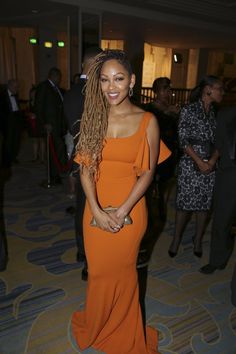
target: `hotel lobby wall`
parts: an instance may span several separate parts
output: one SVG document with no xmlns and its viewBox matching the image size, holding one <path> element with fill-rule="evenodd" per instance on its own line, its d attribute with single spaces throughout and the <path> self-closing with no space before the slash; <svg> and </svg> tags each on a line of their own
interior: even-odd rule
<svg viewBox="0 0 236 354">
<path fill-rule="evenodd" d="M 6 43 L 2 46 L 6 46 L 9 41 L 11 42 L 11 50 L 5 53 L 5 62 L 2 63 L 2 58 L 1 61 L 1 65 L 6 73 L 5 75 L 1 74 L 0 81 L 1 84 L 5 84 L 8 80 L 12 78 L 16 78 L 19 82 L 19 93 L 21 99 L 28 99 L 29 95 L 29 91 L 31 87 L 35 82 L 36 79 L 35 74 L 35 48 L 29 44 L 29 37 L 34 36 L 35 34 L 35 30 L 31 28 L 13 28 L 5 28 L 5 33 L 8 33 L 7 37 L 1 39 Z"/>
<path fill-rule="evenodd" d="M 124 51 L 126 52 L 129 59 L 131 63 L 133 71 L 135 74 L 136 78 L 136 82 L 134 88 L 134 99 L 139 99 L 141 91 L 142 83 L 143 66 L 144 56 L 144 43 L 143 39 L 139 36 L 133 36 L 130 34 L 125 38 L 124 43 Z"/>
<path fill-rule="evenodd" d="M 173 48 L 172 51 L 172 60 L 171 73 L 171 77 L 172 87 L 177 88 L 186 88 L 187 76 L 188 71 L 189 53 L 189 49 L 179 49 Z M 175 63 L 174 59 L 174 55 L 176 52 L 178 56 L 180 61 Z"/>
</svg>

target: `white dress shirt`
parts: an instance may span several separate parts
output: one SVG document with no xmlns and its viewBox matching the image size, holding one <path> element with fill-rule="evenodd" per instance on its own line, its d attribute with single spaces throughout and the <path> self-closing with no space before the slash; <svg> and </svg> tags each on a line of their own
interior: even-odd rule
<svg viewBox="0 0 236 354">
<path fill-rule="evenodd" d="M 8 90 L 8 92 L 9 98 L 11 103 L 12 111 L 15 112 L 19 111 L 19 108 L 16 100 L 15 95 L 12 94 L 10 90 Z"/>
</svg>

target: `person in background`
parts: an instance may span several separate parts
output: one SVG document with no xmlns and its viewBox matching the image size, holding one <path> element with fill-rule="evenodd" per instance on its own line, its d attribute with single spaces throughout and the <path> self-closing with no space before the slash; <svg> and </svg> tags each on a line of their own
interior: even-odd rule
<svg viewBox="0 0 236 354">
<path fill-rule="evenodd" d="M 18 163 L 18 159 L 17 159 L 20 148 L 20 144 L 22 128 L 23 124 L 23 116 L 20 107 L 18 96 L 19 85 L 17 80 L 13 79 L 9 79 L 6 89 L 1 92 L 0 99 L 0 113 L 1 127 L 3 136 L 2 153 L 2 160 L 3 166 L 7 167 L 11 167 L 12 163 Z"/>
<path fill-rule="evenodd" d="M 171 156 L 157 167 L 156 172 L 156 183 L 158 187 L 158 193 L 159 213 L 162 220 L 166 220 L 167 208 L 167 204 L 173 184 L 171 182 L 173 177 L 175 176 L 176 166 L 178 158 L 178 141 L 177 130 L 180 106 L 171 104 L 171 82 L 169 78 L 165 77 L 159 77 L 154 80 L 152 88 L 154 95 L 154 100 L 145 106 L 144 109 L 153 113 L 156 117 L 158 121 L 160 129 L 161 138 L 171 152 Z"/>
<path fill-rule="evenodd" d="M 29 109 L 27 113 L 27 117 L 29 128 L 29 136 L 31 137 L 33 146 L 33 155 L 32 162 L 36 162 L 38 161 L 42 163 L 44 163 L 45 159 L 45 142 L 44 138 L 40 137 L 38 133 L 36 124 L 35 105 L 35 99 L 36 87 L 37 86 L 33 85 L 30 90 L 29 95 Z"/>
<path fill-rule="evenodd" d="M 76 147 L 76 162 L 80 164 L 81 181 L 86 195 L 86 203 L 83 222 L 86 254 L 88 262 L 88 284 L 85 311 L 76 311 L 72 316 L 72 331 L 80 350 L 90 347 L 106 353 L 121 353 L 140 354 L 157 353 L 157 332 L 148 326 L 144 331 L 139 299 L 136 263 L 140 243 L 147 225 L 147 213 L 144 196 L 146 190 L 152 181 L 159 152 L 159 130 L 157 122 L 153 115 L 132 104 L 130 100 L 135 82 L 135 76 L 132 71 L 130 64 L 124 52 L 119 50 L 107 50 L 97 56 L 88 73 L 88 80 L 86 85 L 85 104 L 82 117 L 79 141 Z"/>
<path fill-rule="evenodd" d="M 4 187 L 6 180 L 7 182 L 8 176 L 3 171 L 4 167 L 2 163 L 2 150 L 3 136 L 0 129 L 0 272 L 4 272 L 7 268 L 8 258 L 8 253 L 7 240 L 5 227 L 4 214 Z"/>
<path fill-rule="evenodd" d="M 67 120 L 70 135 L 73 137 L 74 142 L 74 146 L 78 143 L 78 139 L 80 130 L 80 124 L 84 106 L 84 90 L 87 79 L 87 74 L 90 67 L 93 62 L 96 55 L 102 52 L 101 48 L 97 47 L 91 47 L 86 49 L 83 57 L 82 72 L 78 81 L 74 83 L 70 90 L 65 94 L 64 101 L 64 113 Z M 85 203 L 85 195 L 81 184 L 79 170 L 79 166 L 74 162 L 69 178 L 75 182 L 75 191 L 76 195 L 75 199 L 75 232 L 77 248 L 77 261 L 85 263 L 82 272 L 82 279 L 87 280 L 88 273 L 87 272 L 87 262 L 84 248 L 83 233 L 83 215 Z M 69 212 L 74 214 L 74 210 L 72 210 L 70 206 Z M 72 157 L 74 154 L 73 150 Z"/>
<path fill-rule="evenodd" d="M 158 236 L 158 231 L 155 225 L 156 216 L 157 214 L 162 222 L 165 222 L 167 213 L 167 205 L 173 183 L 172 178 L 174 177 L 177 160 L 177 129 L 179 108 L 171 104 L 171 82 L 169 78 L 165 77 L 160 77 L 154 80 L 152 89 L 155 96 L 154 100 L 143 106 L 144 110 L 151 112 L 155 115 L 159 125 L 161 138 L 162 140 L 171 152 L 170 156 L 161 163 L 156 166 L 155 176 L 152 183 L 149 187 L 146 193 L 146 198 L 148 210 L 148 227 L 141 243 L 137 263 L 137 268 L 139 269 L 147 266 L 150 258 L 153 246 Z M 153 199 L 157 198 L 157 202 Z"/>
<path fill-rule="evenodd" d="M 234 248 L 234 243 L 235 235 L 233 232 L 232 226 L 236 219 L 236 105 L 222 109 L 219 113 L 217 117 L 216 142 L 216 146 L 219 156 L 218 167 L 216 173 L 216 180 L 214 192 L 213 214 L 210 249 L 209 263 L 201 268 L 200 267 L 200 272 L 204 274 L 211 274 L 226 267 Z M 235 274 L 232 281 L 234 302 L 236 305 L 236 275 Z"/>
<path fill-rule="evenodd" d="M 224 91 L 223 85 L 220 79 L 214 76 L 207 76 L 202 79 L 197 87 L 193 90 L 191 98 L 191 103 L 182 108 L 178 127 L 179 143 L 182 153 L 178 166 L 177 177 L 176 209 L 175 228 L 174 237 L 168 252 L 170 257 L 174 257 L 177 255 L 185 227 L 193 211 L 196 215 L 196 229 L 193 238 L 193 251 L 195 256 L 202 257 L 202 240 L 212 204 L 212 200 L 215 177 L 215 166 L 218 156 L 215 146 L 216 116 L 215 103 L 220 103 L 223 97 Z"/>
<path fill-rule="evenodd" d="M 71 83 L 71 87 L 72 86 L 79 83 L 80 82 L 81 74 L 79 73 L 77 73 L 73 75 L 73 79 Z"/>
<path fill-rule="evenodd" d="M 50 181 L 51 185 L 61 184 L 60 170 L 59 163 L 61 166 L 66 165 L 67 161 L 66 147 L 64 137 L 67 132 L 67 126 L 63 111 L 63 96 L 60 89 L 61 73 L 59 69 L 53 66 L 49 71 L 47 80 L 43 81 L 37 86 L 35 96 L 36 129 L 40 137 L 46 137 L 46 135 L 50 133 L 56 157 L 53 156 L 52 149 L 50 149 Z"/>
</svg>

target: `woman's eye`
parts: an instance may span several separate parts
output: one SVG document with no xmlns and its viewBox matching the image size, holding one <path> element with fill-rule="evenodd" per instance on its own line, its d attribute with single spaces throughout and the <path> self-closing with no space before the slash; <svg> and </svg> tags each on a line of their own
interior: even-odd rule
<svg viewBox="0 0 236 354">
<path fill-rule="evenodd" d="M 106 82 L 108 80 L 104 78 L 101 78 L 100 81 L 102 82 Z"/>
<path fill-rule="evenodd" d="M 125 79 L 122 77 L 118 77 L 117 76 L 116 81 L 123 81 Z"/>
</svg>

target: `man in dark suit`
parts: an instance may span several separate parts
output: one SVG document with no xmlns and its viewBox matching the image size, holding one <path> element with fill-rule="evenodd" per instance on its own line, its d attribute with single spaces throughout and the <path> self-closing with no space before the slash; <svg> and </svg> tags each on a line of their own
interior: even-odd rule
<svg viewBox="0 0 236 354">
<path fill-rule="evenodd" d="M 61 71 L 57 68 L 54 67 L 49 70 L 48 79 L 40 83 L 36 89 L 35 98 L 36 129 L 39 136 L 46 136 L 47 132 L 51 134 L 51 140 L 54 148 L 50 147 L 50 180 L 51 186 L 61 182 L 60 173 L 60 168 L 67 163 L 66 147 L 64 137 L 67 131 L 67 126 L 63 111 L 63 97 L 59 87 L 61 79 Z M 55 155 L 53 152 L 54 149 Z"/>
<path fill-rule="evenodd" d="M 8 259 L 7 244 L 5 228 L 4 217 L 3 209 L 4 209 L 3 201 L 4 193 L 4 185 L 6 181 L 7 176 L 3 173 L 2 172 L 2 145 L 3 137 L 0 130 L 0 272 L 5 271 L 7 266 Z"/>
<path fill-rule="evenodd" d="M 67 119 L 68 123 L 69 130 L 72 135 L 74 139 L 74 146 L 76 146 L 78 139 L 78 135 L 80 128 L 80 123 L 83 111 L 84 105 L 84 88 L 86 81 L 88 71 L 92 62 L 93 64 L 94 57 L 102 51 L 100 48 L 95 47 L 91 47 L 86 50 L 83 59 L 82 69 L 82 73 L 80 76 L 80 80 L 75 84 L 72 87 L 65 95 L 64 100 L 64 112 Z M 74 164 L 72 168 L 72 173 L 76 178 L 76 199 L 75 222 L 75 228 L 77 248 L 77 262 L 84 262 L 84 267 L 82 271 L 82 279 L 87 281 L 87 264 L 85 252 L 84 248 L 83 235 L 83 215 L 85 203 L 85 195 L 81 184 L 79 172 L 78 170 L 79 166 Z"/>
<path fill-rule="evenodd" d="M 16 79 L 12 79 L 8 81 L 6 89 L 1 92 L 0 99 L 0 127 L 3 139 L 2 146 L 2 164 L 6 167 L 10 167 L 12 163 L 17 163 L 17 156 L 19 152 L 20 146 L 21 133 L 23 121 L 23 117 L 20 108 L 18 97 L 18 83 Z"/>
<path fill-rule="evenodd" d="M 219 112 L 218 117 L 216 135 L 216 147 L 219 153 L 219 157 L 218 168 L 216 174 L 216 179 L 214 197 L 214 203 L 212 227 L 210 251 L 210 258 L 209 263 L 201 268 L 200 272 L 204 274 L 211 274 L 216 270 L 224 269 L 228 262 L 234 247 L 234 236 L 232 232 L 232 226 L 236 218 L 236 106 L 223 109 Z M 235 282 L 236 280 L 236 273 L 235 275 Z"/>
</svg>

